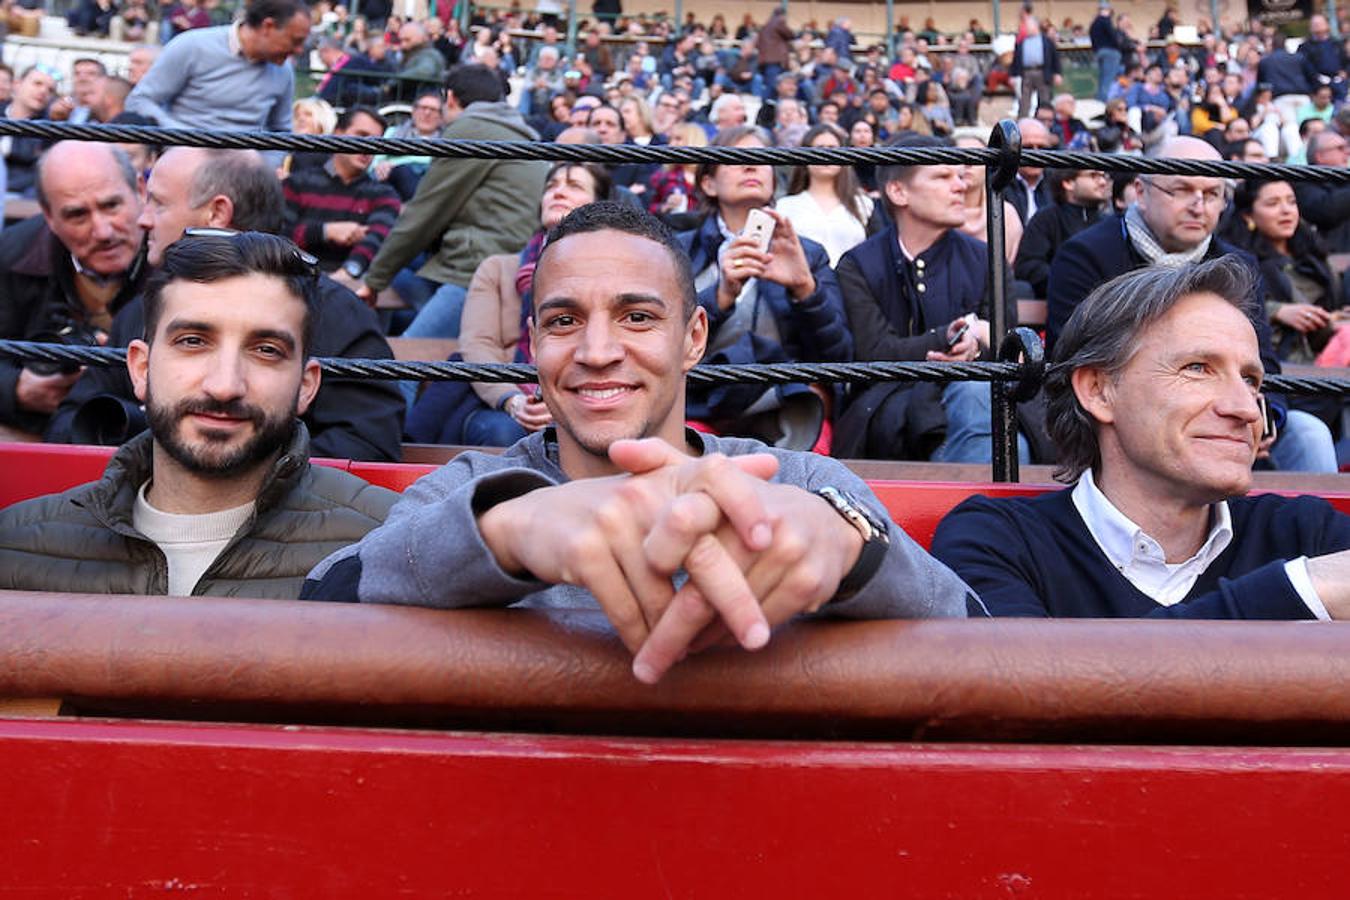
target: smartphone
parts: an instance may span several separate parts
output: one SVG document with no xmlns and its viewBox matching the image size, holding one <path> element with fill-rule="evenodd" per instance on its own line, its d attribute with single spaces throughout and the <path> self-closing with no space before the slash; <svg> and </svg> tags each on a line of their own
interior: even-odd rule
<svg viewBox="0 0 1350 900">
<path fill-rule="evenodd" d="M 756 208 L 749 212 L 742 234 L 752 236 L 755 240 L 757 249 L 763 253 L 767 253 L 772 239 L 776 223 L 772 216 L 763 210 Z"/>
<path fill-rule="evenodd" d="M 1278 428 L 1272 411 L 1264 395 L 1258 395 L 1258 404 L 1262 415 L 1263 425 L 1263 432 L 1262 436 L 1263 440 L 1267 438 L 1274 439 L 1278 438 Z"/>
<path fill-rule="evenodd" d="M 973 315 L 966 315 L 962 325 L 949 339 L 947 343 L 947 350 L 950 351 L 966 336 L 973 324 Z"/>
</svg>

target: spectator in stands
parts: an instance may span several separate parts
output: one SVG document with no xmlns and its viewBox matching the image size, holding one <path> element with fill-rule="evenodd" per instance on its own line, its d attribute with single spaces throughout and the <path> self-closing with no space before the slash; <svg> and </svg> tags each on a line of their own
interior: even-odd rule
<svg viewBox="0 0 1350 900">
<path fill-rule="evenodd" d="M 964 233 L 982 242 L 988 242 L 988 192 L 986 188 L 987 170 L 982 166 L 967 166 L 965 172 L 965 191 L 964 195 L 965 221 L 961 228 Z M 1006 261 L 1011 264 L 1016 258 L 1024 230 L 1023 226 L 1015 208 L 1009 201 L 1003 198 Z M 963 133 L 955 139 L 956 146 L 963 148 L 986 147 L 987 143 L 984 138 L 974 133 Z"/>
<path fill-rule="evenodd" d="M 1343 279 L 1330 265 L 1325 247 L 1316 234 L 1301 220 L 1294 189 L 1287 181 L 1247 180 L 1239 183 L 1233 200 L 1234 215 L 1228 234 L 1234 244 L 1254 254 L 1261 268 L 1264 310 L 1270 321 L 1275 348 L 1282 360 L 1310 365 L 1350 315 Z"/>
<path fill-rule="evenodd" d="M 141 80 L 150 69 L 158 57 L 161 48 L 155 46 L 144 45 L 133 48 L 128 55 L 127 80 L 134 86 L 138 85 Z"/>
<path fill-rule="evenodd" d="M 137 84 L 127 102 L 127 110 L 153 118 L 160 126 L 181 128 L 289 131 L 294 83 L 293 72 L 287 61 L 304 47 L 311 25 L 307 6 L 298 0 L 249 0 L 242 20 L 234 25 L 197 29 L 172 41 Z"/>
<path fill-rule="evenodd" d="M 1026 33 L 1015 46 L 1010 74 L 1021 79 L 1017 114 L 1019 118 L 1031 117 L 1033 111 L 1032 100 L 1034 96 L 1037 106 L 1050 106 L 1052 89 L 1062 84 L 1063 79 L 1058 51 L 1053 41 L 1042 33 L 1038 20 L 1030 15 L 1025 18 Z"/>
<path fill-rule="evenodd" d="M 682 220 L 696 207 L 693 201 L 696 193 L 696 163 L 670 163 L 664 165 L 649 178 L 647 194 L 648 211 L 663 218 L 669 225 Z M 708 142 L 706 132 L 697 123 L 678 123 L 669 130 L 668 139 L 669 146 L 687 146 L 704 147 Z"/>
<path fill-rule="evenodd" d="M 1107 101 L 1104 113 L 1104 124 L 1092 133 L 1099 152 L 1106 153 L 1139 153 L 1142 149 L 1142 140 L 1129 123 L 1129 112 L 1127 103 L 1123 97 L 1116 97 Z"/>
<path fill-rule="evenodd" d="M 520 108 L 523 115 L 529 116 L 546 108 L 551 97 L 560 93 L 564 88 L 564 77 L 565 69 L 561 61 L 561 54 L 558 48 L 553 46 L 547 46 L 540 49 L 537 59 L 527 74 L 521 94 Z"/>
<path fill-rule="evenodd" d="M 1335 253 L 1350 252 L 1350 185 L 1308 181 L 1294 184 L 1301 218 L 1317 228 L 1329 251 Z M 1326 131 L 1309 136 L 1306 147 L 1308 163 L 1343 168 L 1350 163 L 1350 142 L 1337 131 Z"/>
<path fill-rule="evenodd" d="M 56 88 L 57 73 L 41 63 L 24 70 L 15 86 L 12 99 L 3 111 L 3 117 L 10 119 L 44 119 Z M 35 137 L 7 137 L 0 140 L 7 176 L 7 192 L 27 197 L 35 197 L 37 162 L 45 147 L 43 139 Z"/>
<path fill-rule="evenodd" d="M 403 53 L 398 74 L 404 78 L 437 83 L 441 82 L 445 75 L 445 60 L 437 49 L 430 43 L 425 27 L 420 22 L 408 21 L 400 28 L 399 35 Z M 420 89 L 423 85 L 417 85 L 415 89 Z"/>
<path fill-rule="evenodd" d="M 622 98 L 618 107 L 620 111 L 624 130 L 631 142 L 639 146 L 658 146 L 666 142 L 664 138 L 656 133 L 651 108 L 641 95 L 633 94 Z"/>
<path fill-rule="evenodd" d="M 1308 60 L 1317 74 L 1319 82 L 1331 85 L 1336 101 L 1344 100 L 1346 96 L 1346 71 L 1349 63 L 1344 44 L 1332 37 L 1328 17 L 1316 12 L 1309 18 L 1309 36 L 1299 45 L 1298 54 Z"/>
<path fill-rule="evenodd" d="M 1048 294 L 1046 340 L 1051 349 L 1076 305 L 1095 287 L 1127 271 L 1148 266 L 1177 266 L 1216 258 L 1238 251 L 1230 244 L 1214 235 L 1227 200 L 1227 189 L 1222 178 L 1152 175 L 1138 178 L 1136 201 L 1122 216 L 1105 218 L 1076 236 L 1058 250 L 1051 267 Z M 1272 411 L 1279 417 L 1279 440 L 1267 450 L 1276 468 L 1294 471 L 1336 471 L 1334 448 L 1325 425 L 1312 416 L 1296 410 L 1286 411 L 1283 398 L 1271 398 Z M 1213 160 L 1219 155 L 1208 143 L 1194 137 L 1173 138 L 1161 146 L 1159 154 L 1167 158 Z M 1252 315 L 1267 373 L 1280 373 L 1266 318 L 1252 303 Z M 1243 259 L 1255 267 L 1255 261 L 1243 253 Z"/>
<path fill-rule="evenodd" d="M 606 103 L 591 110 L 586 123 L 588 127 L 599 135 L 602 143 L 609 145 L 634 144 L 625 130 L 623 114 L 618 109 Z M 621 163 L 610 167 L 613 183 L 628 189 L 638 194 L 645 192 L 649 180 L 659 167 L 656 163 Z"/>
<path fill-rule="evenodd" d="M 1321 499 L 1266 496 L 1246 498 L 1264 422 L 1257 400 L 1263 376 L 1260 342 L 1246 308 L 1252 289 L 1250 269 L 1232 255 L 1180 268 L 1153 266 L 1131 272 L 1095 289 L 1064 326 L 1045 385 L 1048 427 L 1060 450 L 1058 476 L 1076 486 L 1032 499 L 971 499 L 956 508 L 938 527 L 933 552 L 970 583 L 996 616 L 1312 619 L 1350 617 L 1350 521 Z"/>
<path fill-rule="evenodd" d="M 1097 221 L 1110 198 L 1111 180 L 1106 173 L 1094 170 L 1046 169 L 1045 177 L 1055 201 L 1052 205 L 1039 211 L 1028 223 L 1017 254 L 1014 269 L 1016 279 L 1030 283 L 1035 297 L 1046 298 L 1051 264 L 1056 252 L 1065 242 Z"/>
<path fill-rule="evenodd" d="M 93 58 L 81 58 L 72 62 L 71 97 L 75 105 L 66 120 L 74 124 L 81 124 L 90 121 L 90 107 L 96 96 L 100 91 L 102 84 L 108 77 L 106 68 L 102 62 Z"/>
<path fill-rule="evenodd" d="M 1096 98 L 1102 102 L 1106 102 L 1108 89 L 1119 73 L 1122 59 L 1119 36 L 1114 20 L 1110 0 L 1100 0 L 1098 12 L 1089 29 L 1090 40 L 1093 51 L 1098 74 Z"/>
<path fill-rule="evenodd" d="M 655 219 L 620 203 L 584 205 L 556 228 L 537 265 L 531 340 L 544 397 L 557 430 L 534 433 L 501 456 L 465 453 L 406 492 L 385 527 L 322 563 L 312 574 L 305 597 L 440 606 L 593 607 L 602 608 L 634 657 L 633 672 L 643 682 L 654 682 L 715 622 L 748 649 L 765 645 L 774 625 L 812 609 L 843 617 L 963 615 L 969 592 L 892 524 L 864 483 L 837 462 L 815 455 L 771 450 L 753 442 L 697 434 L 685 428 L 685 374 L 701 359 L 708 337 L 707 310 L 696 301 L 691 269 L 672 236 Z M 678 591 L 671 579 L 682 568 L 690 585 Z M 616 269 L 629 274 L 620 284 L 611 275 Z"/>
<path fill-rule="evenodd" d="M 333 467 L 310 467 L 308 433 L 298 418 L 314 399 L 322 377 L 310 343 L 318 302 L 313 261 L 283 238 L 256 233 L 223 237 L 187 237 L 172 246 L 145 288 L 146 329 L 129 347 L 126 370 L 146 408 L 151 430 L 118 450 L 100 481 L 8 508 L 0 516 L 0 583 L 6 589 L 178 595 L 209 594 L 296 599 L 306 572 L 332 549 L 354 542 L 383 521 L 398 496 Z"/>
<path fill-rule="evenodd" d="M 1003 197 L 1015 208 L 1023 227 L 1041 209 L 1052 204 L 1053 200 L 1049 187 L 1043 176 L 1044 170 L 1039 166 L 1020 166 L 1012 183 L 1003 190 Z M 1053 149 L 1054 137 L 1045 125 L 1034 119 L 1022 119 L 1017 123 L 1022 136 L 1022 149 Z"/>
<path fill-rule="evenodd" d="M 444 97 L 439 89 L 429 88 L 420 93 L 414 101 L 410 117 L 398 125 L 389 127 L 384 136 L 395 138 L 417 138 L 432 139 L 440 137 L 444 124 Z M 379 155 L 375 157 L 370 172 L 377 180 L 387 182 L 398 194 L 401 201 L 406 202 L 414 196 L 418 184 L 430 165 L 431 157 L 410 155 L 394 156 Z"/>
<path fill-rule="evenodd" d="M 432 244 L 434 251 L 417 272 L 425 292 L 422 297 L 405 298 L 421 310 L 404 335 L 411 337 L 457 337 L 460 317 L 469 281 L 481 260 L 494 253 L 511 252 L 523 245 L 535 228 L 535 215 L 529 207 L 522 208 L 518 198 L 540 194 L 547 164 L 530 161 L 457 160 L 438 158 L 432 164 L 366 273 L 361 297 L 368 299 L 391 284 L 396 274 Z M 480 65 L 460 65 L 448 75 L 444 139 L 507 140 L 535 140 L 539 136 L 505 100 L 496 73 Z"/>
<path fill-rule="evenodd" d="M 142 237 L 135 225 L 141 206 L 138 176 L 124 153 L 112 145 L 58 142 L 38 162 L 35 185 L 42 214 L 4 230 L 0 242 L 0 338 L 36 339 L 93 345 L 105 339 L 115 314 L 138 292 L 143 274 Z M 40 434 L 80 373 L 38 363 L 21 364 L 5 358 L 0 361 L 0 423 Z"/>
<path fill-rule="evenodd" d="M 788 194 L 777 203 L 776 209 L 789 220 L 797 234 L 821 244 L 826 250 L 832 266 L 836 266 L 843 254 L 866 239 L 868 224 L 872 216 L 874 202 L 861 187 L 851 166 L 835 165 L 794 166 L 789 178 Z M 803 137 L 802 146 L 811 148 L 822 147 L 841 147 L 847 145 L 847 135 L 834 125 L 819 124 L 809 129 Z"/>
<path fill-rule="evenodd" d="M 608 198 L 612 185 L 608 171 L 601 165 L 562 162 L 551 167 L 541 201 L 540 228 L 521 252 L 488 257 L 478 268 L 468 290 L 459 353 L 467 363 L 532 363 L 528 325 L 532 307 L 534 271 L 548 232 L 576 207 Z M 444 382 L 429 384 L 410 412 L 407 429 L 408 438 L 418 442 L 483 446 L 509 446 L 529 434 L 553 424 L 551 414 L 533 385 Z"/>
<path fill-rule="evenodd" d="M 111 76 L 99 79 L 88 106 L 88 118 L 84 121 L 105 124 L 110 123 L 125 111 L 125 102 L 132 89 L 131 83 L 120 77 Z"/>
<path fill-rule="evenodd" d="M 789 66 L 791 52 L 791 42 L 797 37 L 787 22 L 786 9 L 781 5 L 776 7 L 756 36 L 756 45 L 760 72 L 766 93 L 773 90 L 779 74 Z"/>
<path fill-rule="evenodd" d="M 365 103 L 378 102 L 380 91 L 376 84 L 363 82 L 360 76 L 352 74 L 343 74 L 345 69 L 351 72 L 374 71 L 374 63 L 364 55 L 352 50 L 345 49 L 341 41 L 335 37 L 320 38 L 317 53 L 326 71 L 315 88 L 315 96 L 333 106 L 343 107 Z"/>
<path fill-rule="evenodd" d="M 966 167 L 957 165 L 891 165 L 878 172 L 884 200 L 893 222 L 844 256 L 837 269 L 859 360 L 969 361 L 978 358 L 989 341 L 990 308 L 986 292 L 988 245 L 963 233 Z M 859 455 L 887 458 L 931 458 L 938 461 L 989 461 L 989 385 L 972 382 L 953 382 L 947 386 L 882 384 L 855 395 L 839 425 L 839 438 Z M 917 148 L 947 146 L 943 139 L 909 135 L 890 146 Z M 1011 305 L 1007 322 L 1016 323 L 1016 310 Z"/>
<path fill-rule="evenodd" d="M 283 183 L 286 206 L 286 227 L 290 237 L 303 249 L 316 256 L 322 272 L 338 273 L 339 280 L 350 279 L 347 286 L 356 287 L 397 218 L 401 204 L 395 189 L 367 174 L 373 158 L 370 153 L 331 154 L 322 166 L 300 168 Z M 385 133 L 386 121 L 376 111 L 367 107 L 351 107 L 338 117 L 334 134 L 353 137 L 380 137 Z"/>
<path fill-rule="evenodd" d="M 697 229 L 678 235 L 692 262 L 700 304 L 708 316 L 708 362 L 732 364 L 777 361 L 830 362 L 852 359 L 852 345 L 839 288 L 824 248 L 812 240 L 799 238 L 785 215 L 770 209 L 776 188 L 772 166 L 702 164 L 697 169 L 696 184 L 705 214 Z M 790 449 L 809 449 L 822 439 L 830 410 L 820 391 L 798 384 L 765 389 L 754 385 L 733 385 L 691 389 L 687 415 L 720 433 L 753 436 Z M 750 125 L 720 131 L 712 146 L 766 147 L 772 144 L 765 132 Z M 767 252 L 759 250 L 756 237 L 745 230 L 751 210 L 764 210 L 775 222 Z"/>
<path fill-rule="evenodd" d="M 147 263 L 159 266 L 167 247 L 191 228 L 279 233 L 283 226 L 283 197 L 273 169 L 255 152 L 176 147 L 168 151 L 155 166 L 147 187 L 147 200 L 139 223 L 146 233 Z M 396 388 L 381 380 L 326 378 L 304 418 L 316 454 L 340 458 L 397 461 L 401 455 L 402 400 Z M 87 369 L 55 415 L 46 436 L 50 441 L 119 445 L 145 428 L 145 417 L 125 371 L 106 367 Z M 320 314 L 315 324 L 311 351 L 316 357 L 387 358 L 393 356 L 373 314 L 344 287 L 321 275 L 319 285 Z M 145 309 L 139 297 L 126 304 L 111 323 L 108 344 L 125 347 L 145 333 Z"/>
<path fill-rule="evenodd" d="M 1053 122 L 1050 129 L 1058 141 L 1059 149 L 1068 149 L 1076 140 L 1085 141 L 1089 134 L 1087 125 L 1080 119 L 1075 116 L 1077 101 L 1070 93 L 1059 93 L 1053 99 Z"/>
<path fill-rule="evenodd" d="M 708 115 L 710 130 L 710 137 L 714 137 L 720 132 L 745 126 L 747 121 L 747 115 L 744 103 L 736 93 L 725 93 L 718 97 L 713 103 Z"/>
</svg>

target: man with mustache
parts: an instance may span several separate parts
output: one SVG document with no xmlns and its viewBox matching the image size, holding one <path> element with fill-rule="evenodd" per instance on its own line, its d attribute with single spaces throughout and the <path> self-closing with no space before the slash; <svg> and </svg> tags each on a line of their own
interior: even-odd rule
<svg viewBox="0 0 1350 900">
<path fill-rule="evenodd" d="M 110 329 L 113 316 L 135 296 L 144 277 L 142 234 L 135 224 L 141 209 L 138 176 L 123 151 L 110 144 L 62 142 L 51 147 L 37 162 L 36 185 L 41 214 L 6 230 L 0 238 L 0 337 L 14 339 L 40 338 L 89 343 Z M 78 370 L 1 359 L 0 364 L 0 424 L 40 433 L 79 375 Z"/>
<path fill-rule="evenodd" d="M 252 232 L 186 236 L 164 250 L 162 264 L 145 284 L 145 338 L 131 341 L 126 364 L 138 399 L 144 402 L 150 430 L 129 441 L 113 456 L 101 480 L 10 507 L 0 514 L 0 589 L 296 598 L 308 570 L 331 551 L 357 540 L 382 521 L 398 495 L 336 469 L 310 466 L 308 430 L 298 418 L 313 401 L 321 382 L 319 364 L 309 356 L 318 294 L 316 261 L 282 237 Z"/>
</svg>

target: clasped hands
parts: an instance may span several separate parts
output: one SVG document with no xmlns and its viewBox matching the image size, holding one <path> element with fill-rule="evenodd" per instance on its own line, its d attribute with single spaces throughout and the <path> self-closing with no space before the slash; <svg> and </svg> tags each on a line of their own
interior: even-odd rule
<svg viewBox="0 0 1350 900">
<path fill-rule="evenodd" d="M 814 611 L 830 600 L 862 550 L 862 537 L 821 498 L 801 488 L 768 481 L 778 469 L 773 455 L 687 457 L 660 439 L 615 441 L 609 458 L 627 474 L 579 480 L 534 491 L 491 507 L 479 516 L 479 531 L 505 571 L 530 575 L 543 582 L 575 584 L 591 592 L 634 657 L 633 672 L 639 680 L 654 684 L 676 662 L 729 636 L 749 651 L 767 645 L 772 627 L 803 611 Z M 681 569 L 689 578 L 677 589 L 672 578 Z"/>
</svg>

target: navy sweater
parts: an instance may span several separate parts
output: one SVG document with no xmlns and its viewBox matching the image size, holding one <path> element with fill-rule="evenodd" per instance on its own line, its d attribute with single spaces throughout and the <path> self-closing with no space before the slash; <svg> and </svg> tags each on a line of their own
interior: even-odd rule
<svg viewBox="0 0 1350 900">
<path fill-rule="evenodd" d="M 1234 540 L 1201 576 L 1183 601 L 1169 608 L 1160 605 L 1134 587 L 1101 551 L 1073 504 L 1069 489 L 1030 498 L 993 499 L 973 496 L 945 516 L 936 533 L 931 552 L 977 592 L 993 616 L 1112 617 L 1154 617 L 1208 619 L 1307 619 L 1313 617 L 1284 573 L 1284 561 L 1305 555 L 1312 557 L 1350 548 L 1350 519 L 1321 498 L 1267 495 L 1230 499 Z"/>
</svg>

